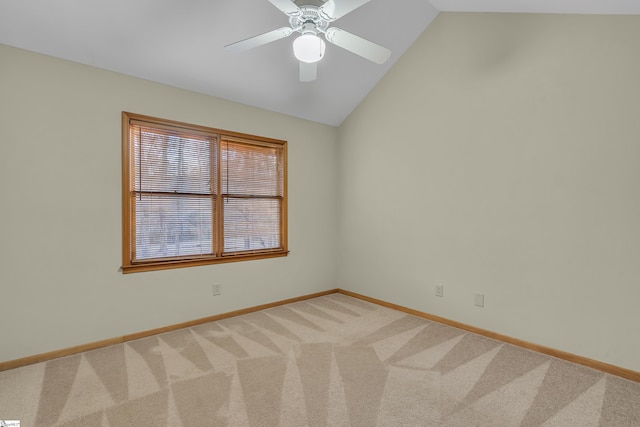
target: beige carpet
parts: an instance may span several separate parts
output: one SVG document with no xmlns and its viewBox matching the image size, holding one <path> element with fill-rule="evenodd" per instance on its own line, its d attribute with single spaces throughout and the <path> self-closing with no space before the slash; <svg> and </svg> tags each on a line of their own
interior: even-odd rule
<svg viewBox="0 0 640 427">
<path fill-rule="evenodd" d="M 640 384 L 342 295 L 330 295 L 185 329 L 0 373 L 0 419 L 21 420 L 21 426 L 107 427 L 210 426 L 528 426 L 640 426 Z"/>
</svg>

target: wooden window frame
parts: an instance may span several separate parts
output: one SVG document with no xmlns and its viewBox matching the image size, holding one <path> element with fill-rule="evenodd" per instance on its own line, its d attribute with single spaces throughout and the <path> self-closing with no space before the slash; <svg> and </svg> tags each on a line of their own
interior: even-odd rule
<svg viewBox="0 0 640 427">
<path fill-rule="evenodd" d="M 128 273 L 169 269 L 280 257 L 288 256 L 287 185 L 287 141 L 229 131 L 126 112 L 122 112 L 122 191 L 123 249 L 122 273 Z M 133 202 L 135 181 L 134 146 L 130 136 L 130 129 L 132 122 L 139 123 L 158 128 L 167 127 L 174 129 L 182 129 L 186 132 L 211 135 L 215 135 L 217 150 L 217 188 L 213 197 L 216 205 L 214 217 L 212 221 L 215 232 L 213 236 L 213 254 L 138 260 L 133 259 L 135 240 L 135 209 Z M 282 190 L 279 230 L 280 247 L 269 249 L 241 252 L 223 253 L 224 225 L 223 193 L 221 187 L 220 147 L 223 140 L 240 140 L 247 145 L 277 147 L 281 152 L 283 165 Z"/>
</svg>

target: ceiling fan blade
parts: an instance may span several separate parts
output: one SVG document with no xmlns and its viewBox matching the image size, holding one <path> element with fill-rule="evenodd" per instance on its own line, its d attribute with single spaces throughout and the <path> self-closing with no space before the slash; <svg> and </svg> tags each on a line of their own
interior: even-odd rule
<svg viewBox="0 0 640 427">
<path fill-rule="evenodd" d="M 227 51 L 236 52 L 242 52 L 268 43 L 287 37 L 293 33 L 292 27 L 283 27 L 278 29 L 240 41 L 227 45 L 224 47 Z"/>
<path fill-rule="evenodd" d="M 270 0 L 268 1 L 284 13 L 289 16 L 297 16 L 303 14 L 299 7 L 290 0 Z"/>
<path fill-rule="evenodd" d="M 320 7 L 319 11 L 322 17 L 329 21 L 333 21 L 343 16 L 365 4 L 371 0 L 329 0 Z"/>
<path fill-rule="evenodd" d="M 391 54 L 390 50 L 353 34 L 336 27 L 331 27 L 325 31 L 325 38 L 331 43 L 378 64 L 382 64 L 388 60 Z"/>
<path fill-rule="evenodd" d="M 308 63 L 300 61 L 299 69 L 300 81 L 303 82 L 307 82 L 315 80 L 317 77 L 317 62 L 312 63 Z"/>
</svg>

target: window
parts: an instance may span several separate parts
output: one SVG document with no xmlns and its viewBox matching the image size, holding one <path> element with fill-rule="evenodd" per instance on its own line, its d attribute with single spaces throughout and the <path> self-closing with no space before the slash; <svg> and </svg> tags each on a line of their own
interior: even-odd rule
<svg viewBox="0 0 640 427">
<path fill-rule="evenodd" d="M 123 112 L 123 272 L 144 271 L 282 256 L 287 256 L 287 147 L 285 141 L 247 135 Z"/>
</svg>

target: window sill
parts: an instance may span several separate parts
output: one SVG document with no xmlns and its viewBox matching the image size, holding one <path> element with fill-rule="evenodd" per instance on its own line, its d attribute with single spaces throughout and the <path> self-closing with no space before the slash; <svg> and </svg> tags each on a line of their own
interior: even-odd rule
<svg viewBox="0 0 640 427">
<path fill-rule="evenodd" d="M 180 268 L 201 266 L 225 263 L 283 257 L 287 256 L 290 251 L 272 251 L 274 252 L 253 253 L 249 253 L 202 259 L 191 259 L 168 261 L 140 262 L 121 266 L 122 274 L 149 271 L 163 270 Z"/>
</svg>

